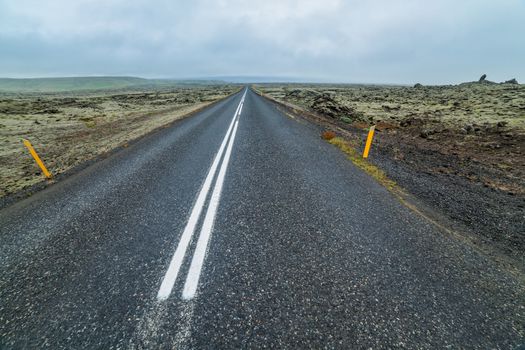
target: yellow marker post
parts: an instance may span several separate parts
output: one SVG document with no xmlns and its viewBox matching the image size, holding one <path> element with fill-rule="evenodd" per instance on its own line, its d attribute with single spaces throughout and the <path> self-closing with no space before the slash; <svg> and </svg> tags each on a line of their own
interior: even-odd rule
<svg viewBox="0 0 525 350">
<path fill-rule="evenodd" d="M 52 175 L 47 169 L 38 155 L 31 144 L 28 140 L 24 139 L 23 142 L 38 165 L 44 174 L 48 179 L 52 179 Z"/>
<path fill-rule="evenodd" d="M 363 158 L 368 158 L 368 157 L 372 142 L 375 129 L 375 125 L 370 128 L 367 139 L 365 147 L 363 154 Z"/>
</svg>

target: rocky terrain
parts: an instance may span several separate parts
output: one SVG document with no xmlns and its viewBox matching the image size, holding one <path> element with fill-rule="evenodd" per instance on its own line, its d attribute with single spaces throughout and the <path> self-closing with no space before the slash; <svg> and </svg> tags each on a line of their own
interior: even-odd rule
<svg viewBox="0 0 525 350">
<path fill-rule="evenodd" d="M 437 215 L 477 244 L 495 248 L 496 254 L 513 261 L 513 265 L 523 269 L 525 265 L 525 124 L 525 87 L 513 79 L 501 84 L 491 83 L 484 75 L 479 81 L 452 86 L 424 86 L 418 83 L 414 87 L 394 86 L 327 85 L 261 85 L 257 87 L 263 94 L 284 104 L 291 110 L 331 129 L 351 140 L 357 149 L 362 150 L 367 128 L 375 124 L 377 132 L 369 160 L 385 171 L 387 175 Z"/>
<path fill-rule="evenodd" d="M 210 86 L 171 88 L 140 91 L 98 91 L 75 93 L 0 93 L 0 203 L 4 205 L 17 196 L 24 195 L 33 185 L 42 183 L 43 176 L 21 141 L 28 138 L 49 169 L 55 176 L 65 172 L 86 161 L 120 146 L 125 147 L 128 142 L 201 108 L 238 90 L 236 86 L 217 85 Z"/>
</svg>

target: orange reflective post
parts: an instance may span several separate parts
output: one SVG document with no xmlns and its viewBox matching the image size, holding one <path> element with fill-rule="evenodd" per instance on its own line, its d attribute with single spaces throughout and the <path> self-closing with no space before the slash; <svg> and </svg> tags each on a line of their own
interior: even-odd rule
<svg viewBox="0 0 525 350">
<path fill-rule="evenodd" d="M 369 131 L 365 147 L 363 154 L 363 158 L 368 158 L 368 157 L 372 142 L 375 129 L 375 126 L 372 126 Z"/>
<path fill-rule="evenodd" d="M 44 174 L 48 179 L 52 179 L 52 175 L 47 169 L 36 152 L 31 144 L 28 140 L 24 139 L 23 142 L 38 165 Z"/>
</svg>

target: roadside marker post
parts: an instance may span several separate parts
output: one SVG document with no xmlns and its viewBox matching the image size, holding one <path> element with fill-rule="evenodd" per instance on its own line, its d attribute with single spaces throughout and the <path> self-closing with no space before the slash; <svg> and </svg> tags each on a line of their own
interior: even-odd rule
<svg viewBox="0 0 525 350">
<path fill-rule="evenodd" d="M 368 158 L 369 153 L 371 146 L 375 130 L 375 125 L 371 127 L 368 133 L 368 135 L 365 147 L 363 154 L 363 158 Z"/>
<path fill-rule="evenodd" d="M 29 151 L 31 155 L 44 174 L 48 179 L 52 179 L 52 175 L 47 169 L 40 158 L 31 144 L 28 140 L 24 139 L 23 142 Z"/>
</svg>

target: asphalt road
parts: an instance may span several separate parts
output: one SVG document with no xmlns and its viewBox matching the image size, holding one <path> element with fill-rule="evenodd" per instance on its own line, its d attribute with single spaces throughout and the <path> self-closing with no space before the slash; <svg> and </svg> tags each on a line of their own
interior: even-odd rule
<svg viewBox="0 0 525 350">
<path fill-rule="evenodd" d="M 524 342 L 524 287 L 518 279 L 469 246 L 443 232 L 406 207 L 370 177 L 353 166 L 336 148 L 320 139 L 318 127 L 283 115 L 271 104 L 248 89 L 152 135 L 25 200 L 0 211 L 0 349 L 47 348 L 52 349 L 277 348 L 492 348 L 513 349 Z"/>
</svg>

